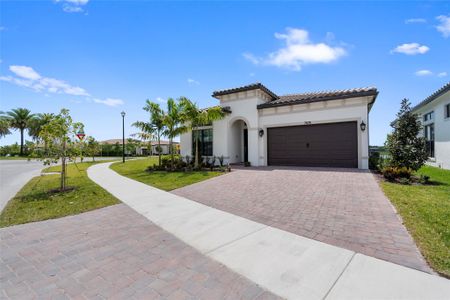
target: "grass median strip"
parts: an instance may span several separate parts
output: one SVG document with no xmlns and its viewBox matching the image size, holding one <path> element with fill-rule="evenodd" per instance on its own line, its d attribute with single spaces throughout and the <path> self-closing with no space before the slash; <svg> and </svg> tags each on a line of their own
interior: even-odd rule
<svg viewBox="0 0 450 300">
<path fill-rule="evenodd" d="M 125 163 L 119 162 L 111 165 L 111 169 L 122 175 L 141 182 L 163 190 L 168 191 L 183 187 L 192 184 L 223 174 L 222 172 L 210 171 L 204 171 L 180 172 L 176 171 L 174 172 L 160 171 L 146 172 L 147 167 L 158 163 L 158 157 L 149 157 L 149 158 L 126 161 Z"/>
<path fill-rule="evenodd" d="M 87 168 L 98 162 L 85 162 L 87 163 L 68 164 L 68 177 L 67 184 L 70 189 L 63 192 L 57 192 L 60 182 L 60 178 L 59 174 L 40 176 L 35 177 L 28 182 L 7 205 L 0 215 L 0 227 L 4 227 L 14 225 L 56 218 L 73 215 L 119 203 L 117 199 L 92 181 L 88 177 L 86 172 Z M 60 172 L 61 166 L 55 166 L 46 169 L 45 172 Z"/>
<path fill-rule="evenodd" d="M 417 173 L 430 176 L 431 181 L 431 185 L 404 185 L 386 182 L 382 182 L 381 185 L 385 193 L 394 205 L 402 217 L 405 225 L 415 240 L 424 256 L 432 267 L 438 272 L 450 278 L 450 228 L 449 224 L 450 216 L 450 171 L 428 166 L 425 166 Z"/>
</svg>

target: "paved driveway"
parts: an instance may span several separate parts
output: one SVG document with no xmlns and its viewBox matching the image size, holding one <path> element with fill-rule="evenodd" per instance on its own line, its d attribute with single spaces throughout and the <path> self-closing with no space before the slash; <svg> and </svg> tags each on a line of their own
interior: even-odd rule
<svg viewBox="0 0 450 300">
<path fill-rule="evenodd" d="M 0 229 L 1 250 L 0 255 L 0 298 L 28 299 L 155 299 L 279 299 L 277 297 L 220 264 L 208 258 L 152 223 L 124 204 L 119 204 L 78 215 L 59 219 L 16 226 Z"/>
<path fill-rule="evenodd" d="M 388 199 L 384 195 L 372 174 L 365 171 L 350 169 L 300 168 L 242 168 L 225 175 L 172 191 L 176 194 L 237 215 L 300 235 L 406 266 L 429 272 L 430 270 Z"/>
</svg>

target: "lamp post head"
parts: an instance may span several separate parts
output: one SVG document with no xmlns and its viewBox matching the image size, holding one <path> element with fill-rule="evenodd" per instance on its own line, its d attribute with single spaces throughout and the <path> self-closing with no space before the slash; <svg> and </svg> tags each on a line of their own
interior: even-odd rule
<svg viewBox="0 0 450 300">
<path fill-rule="evenodd" d="M 126 114 L 123 110 L 121 113 L 122 118 L 123 116 L 124 118 Z"/>
</svg>

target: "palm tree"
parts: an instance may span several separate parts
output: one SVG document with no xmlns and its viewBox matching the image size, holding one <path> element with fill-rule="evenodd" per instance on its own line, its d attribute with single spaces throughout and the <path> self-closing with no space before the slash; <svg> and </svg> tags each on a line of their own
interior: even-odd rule
<svg viewBox="0 0 450 300">
<path fill-rule="evenodd" d="M 54 118 L 54 114 L 52 113 L 40 113 L 35 116 L 31 122 L 28 132 L 29 134 L 33 139 L 33 140 L 37 140 L 39 138 L 39 134 L 43 126 L 47 124 Z"/>
<path fill-rule="evenodd" d="M 20 149 L 20 153 L 21 157 L 23 155 L 24 137 L 24 132 L 25 130 L 30 128 L 33 119 L 35 115 L 30 113 L 32 112 L 31 111 L 27 109 L 23 108 L 19 108 L 15 109 L 12 109 L 12 110 L 5 113 L 6 114 L 6 118 L 10 124 L 10 128 L 16 129 L 20 131 L 21 139 Z"/>
<path fill-rule="evenodd" d="M 156 137 L 158 142 L 158 146 L 159 166 L 161 166 L 161 137 L 165 128 L 164 119 L 165 119 L 165 115 L 164 111 L 160 108 L 159 104 L 147 100 L 146 105 L 143 109 L 150 113 L 149 122 L 137 121 L 131 125 L 137 128 L 142 132 L 140 133 L 145 133 L 150 134 Z"/>
<path fill-rule="evenodd" d="M 171 158 L 171 168 L 173 171 L 174 165 L 174 158 L 173 143 L 173 139 L 180 134 L 186 131 L 185 127 L 182 122 L 182 115 L 181 106 L 174 99 L 170 98 L 167 101 L 167 112 L 164 119 L 165 129 L 163 135 L 169 138 L 169 146 Z"/>
<path fill-rule="evenodd" d="M 11 133 L 9 129 L 10 127 L 9 121 L 6 116 L 2 115 L 5 113 L 1 112 L 0 111 L 1 116 L 0 117 L 0 137 L 3 137 Z"/>
<path fill-rule="evenodd" d="M 206 109 L 201 109 L 194 103 L 186 97 L 180 97 L 179 102 L 181 107 L 182 113 L 181 112 L 183 122 L 187 126 L 182 130 L 187 131 L 189 130 L 193 132 L 193 131 L 198 130 L 199 127 L 209 125 L 214 121 L 222 119 L 226 114 L 220 106 L 211 107 Z M 194 167 L 198 169 L 199 161 L 199 154 L 198 143 L 199 141 L 198 136 L 195 139 L 195 154 Z"/>
</svg>

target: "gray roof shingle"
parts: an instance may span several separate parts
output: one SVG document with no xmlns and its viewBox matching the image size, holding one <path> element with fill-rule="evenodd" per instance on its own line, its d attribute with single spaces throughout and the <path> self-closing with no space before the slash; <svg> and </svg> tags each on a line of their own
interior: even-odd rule
<svg viewBox="0 0 450 300">
<path fill-rule="evenodd" d="M 276 94 L 271 91 L 261 83 L 257 82 L 258 83 L 255 83 L 239 87 L 215 91 L 213 92 L 212 96 L 216 98 L 219 96 L 236 93 L 238 92 L 252 90 L 256 89 L 260 89 L 265 92 L 273 98 L 271 99 L 277 99 L 278 97 Z"/>
<path fill-rule="evenodd" d="M 315 92 L 296 94 L 292 94 L 280 96 L 276 99 L 263 104 L 258 105 L 258 109 L 265 108 L 288 105 L 297 104 L 302 104 L 323 101 L 340 99 L 345 98 L 349 98 L 367 96 L 374 96 L 374 100 L 378 94 L 378 90 L 374 87 L 367 87 L 363 88 L 359 88 L 342 90 L 326 91 Z"/>
</svg>

